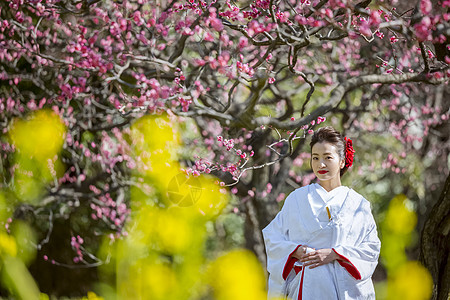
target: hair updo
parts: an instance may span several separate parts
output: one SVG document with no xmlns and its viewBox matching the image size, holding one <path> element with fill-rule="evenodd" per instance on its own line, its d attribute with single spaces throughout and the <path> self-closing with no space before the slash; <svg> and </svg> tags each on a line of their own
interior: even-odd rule
<svg viewBox="0 0 450 300">
<path fill-rule="evenodd" d="M 341 160 L 346 161 L 345 152 L 346 154 L 346 144 L 343 136 L 331 126 L 328 126 L 317 129 L 312 136 L 310 144 L 311 150 L 313 146 L 317 143 L 327 142 L 335 146 L 340 159 Z M 348 168 L 346 164 L 340 171 L 340 177 L 346 172 Z"/>
</svg>

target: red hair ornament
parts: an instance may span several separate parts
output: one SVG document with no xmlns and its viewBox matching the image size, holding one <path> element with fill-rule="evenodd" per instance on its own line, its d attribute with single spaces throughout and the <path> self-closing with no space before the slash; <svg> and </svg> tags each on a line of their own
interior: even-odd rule
<svg viewBox="0 0 450 300">
<path fill-rule="evenodd" d="M 352 140 L 346 137 L 344 137 L 345 142 L 345 166 L 346 168 L 350 168 L 352 166 L 354 158 L 354 154 L 355 152 L 352 145 Z"/>
</svg>

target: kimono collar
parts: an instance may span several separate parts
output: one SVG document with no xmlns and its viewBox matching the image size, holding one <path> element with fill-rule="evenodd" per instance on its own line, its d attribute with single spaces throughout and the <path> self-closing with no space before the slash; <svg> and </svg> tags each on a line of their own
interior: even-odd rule
<svg viewBox="0 0 450 300">
<path fill-rule="evenodd" d="M 345 186 L 341 186 L 337 187 L 330 191 L 329 192 L 324 189 L 320 184 L 316 183 L 313 185 L 315 186 L 315 190 L 320 197 L 321 197 L 324 202 L 327 202 L 335 196 L 339 194 L 344 192 L 347 193 L 349 189 L 349 188 Z"/>
</svg>

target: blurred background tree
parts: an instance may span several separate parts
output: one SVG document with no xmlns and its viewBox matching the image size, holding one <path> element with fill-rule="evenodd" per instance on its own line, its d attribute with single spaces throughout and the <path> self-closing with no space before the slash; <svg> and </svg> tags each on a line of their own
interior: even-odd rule
<svg viewBox="0 0 450 300">
<path fill-rule="evenodd" d="M 231 260 L 247 262 L 241 272 L 256 282 L 263 267 L 253 264 L 253 254 L 264 267 L 265 255 L 261 231 L 275 215 L 288 192 L 315 180 L 309 166 L 308 136 L 320 124 L 333 126 L 354 140 L 356 159 L 352 169 L 342 181 L 370 200 L 386 246 L 374 277 L 380 299 L 403 291 L 385 287 L 384 281 L 400 286 L 413 283 L 395 281 L 394 269 L 423 271 L 417 264 L 406 265 L 405 259 L 420 259 L 432 274 L 434 299 L 446 299 L 449 293 L 448 224 L 449 124 L 449 1 L 319 1 L 92 1 L 16 0 L 0 2 L 0 101 L 1 147 L 0 172 L 4 244 L 1 251 L 13 257 L 21 278 L 34 278 L 37 284 L 29 293 L 41 292 L 58 297 L 82 297 L 92 290 L 106 297 L 150 296 L 182 297 L 226 299 L 230 296 L 210 280 L 213 268 L 227 270 Z M 397 247 L 389 248 L 389 241 L 398 238 L 392 211 L 406 214 L 409 231 L 404 232 Z M 19 282 L 4 276 L 2 293 L 25 298 L 15 287 Z M 229 199 L 218 202 L 210 181 L 220 191 L 227 188 Z M 223 272 L 224 281 L 238 286 L 239 274 Z M 259 283 L 251 294 L 260 297 Z M 2 263 L 2 273 L 8 273 L 8 263 Z M 172 278 L 165 286 L 160 278 Z M 252 251 L 233 250 L 242 247 Z"/>
</svg>

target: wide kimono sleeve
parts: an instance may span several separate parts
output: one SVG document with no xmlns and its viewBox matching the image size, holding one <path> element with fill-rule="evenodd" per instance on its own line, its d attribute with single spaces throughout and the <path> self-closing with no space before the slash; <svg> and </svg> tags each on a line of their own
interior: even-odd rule
<svg viewBox="0 0 450 300">
<path fill-rule="evenodd" d="M 376 225 L 370 208 L 370 203 L 364 199 L 355 214 L 351 227 L 346 238 L 342 240 L 342 244 L 339 244 L 333 248 L 340 258 L 337 262 L 348 271 L 355 279 L 363 281 L 371 277 L 377 265 L 379 256 L 381 243 L 378 237 Z"/>
<path fill-rule="evenodd" d="M 295 196 L 293 191 L 286 199 L 282 209 L 271 222 L 262 230 L 267 254 L 267 269 L 269 273 L 269 296 L 274 296 L 281 295 L 284 282 L 297 260 L 292 255 L 300 245 L 290 240 L 288 234 L 290 229 L 288 225 L 288 215 L 295 212 L 291 210 L 295 200 Z"/>
</svg>

